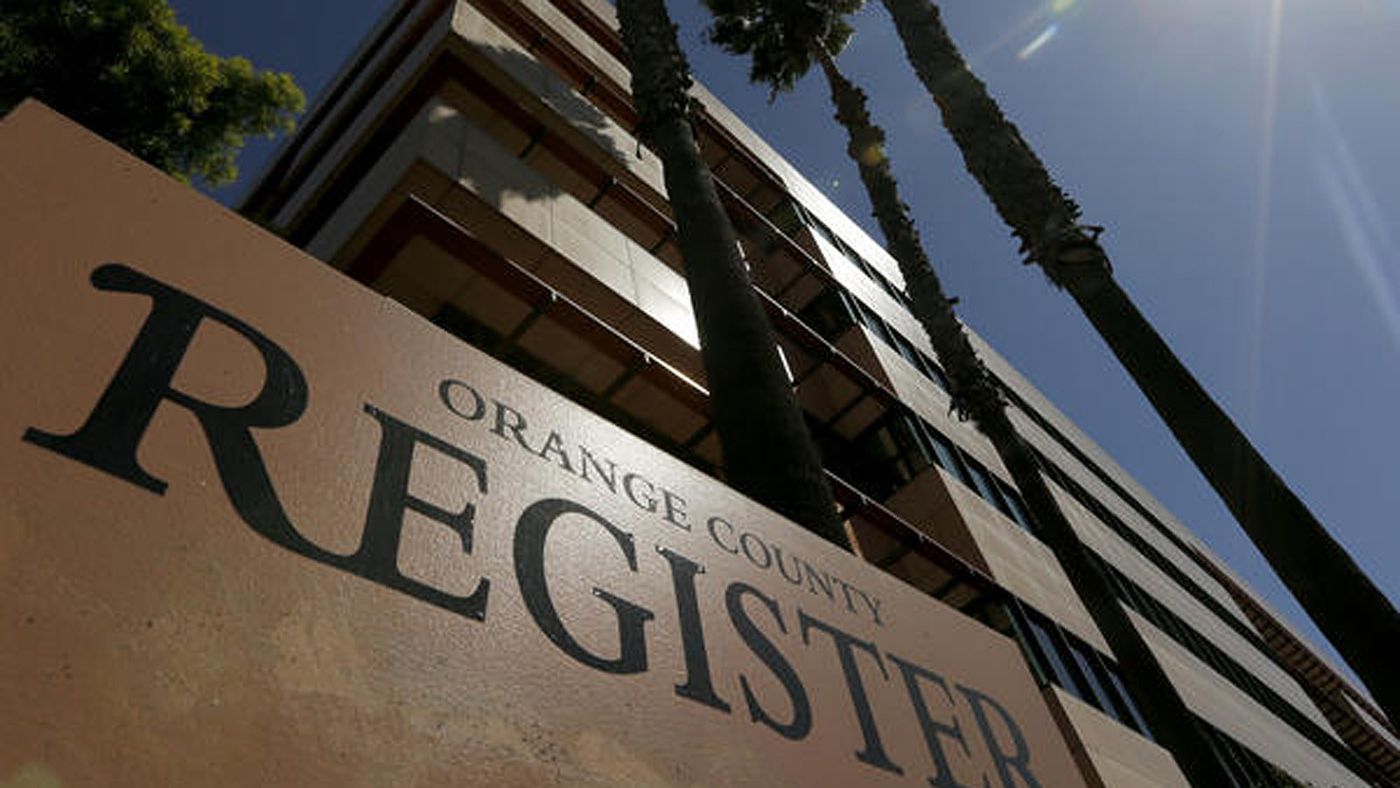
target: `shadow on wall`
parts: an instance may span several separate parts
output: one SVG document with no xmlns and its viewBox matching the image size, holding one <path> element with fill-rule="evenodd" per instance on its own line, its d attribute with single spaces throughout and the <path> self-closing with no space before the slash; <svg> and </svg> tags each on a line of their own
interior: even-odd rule
<svg viewBox="0 0 1400 788">
<path fill-rule="evenodd" d="M 538 119 L 545 113 L 555 113 L 580 134 L 603 155 L 625 166 L 628 159 L 638 157 L 641 150 L 620 144 L 618 132 L 626 133 L 619 125 L 561 80 L 551 68 L 519 50 L 487 45 L 474 46 L 490 68 L 500 73 L 499 80 L 512 82 L 520 93 L 537 96 L 547 109 L 526 105 L 526 109 Z M 609 169 L 602 161 L 588 168 L 592 173 L 581 172 L 561 159 L 550 150 L 548 137 L 540 137 L 540 127 L 514 130 L 523 142 L 517 145 L 505 142 L 497 135 L 493 140 L 503 152 L 516 160 L 518 167 L 501 166 L 495 174 L 473 172 L 473 188 L 479 197 L 499 209 L 505 197 L 515 197 L 530 201 L 551 198 L 570 191 L 571 181 L 579 186 L 572 193 L 587 192 L 580 199 L 586 202 L 592 191 L 604 186 L 597 179 L 597 173 Z M 558 139 L 558 132 L 551 130 L 543 133 Z M 577 148 L 579 143 L 570 141 L 569 146 Z"/>
</svg>

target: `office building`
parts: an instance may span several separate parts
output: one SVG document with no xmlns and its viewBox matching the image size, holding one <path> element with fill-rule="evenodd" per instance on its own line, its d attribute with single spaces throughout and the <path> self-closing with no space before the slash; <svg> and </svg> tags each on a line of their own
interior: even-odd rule
<svg viewBox="0 0 1400 788">
<path fill-rule="evenodd" d="M 249 194 L 243 213 L 354 278 L 668 453 L 722 479 L 719 445 L 710 427 L 695 328 L 659 161 L 632 133 L 637 123 L 613 7 L 603 0 L 402 0 L 374 29 Z M 702 108 L 695 131 L 735 227 L 809 424 L 822 450 L 855 554 L 900 580 L 1020 642 L 1061 732 L 1091 786 L 1181 785 L 1171 754 L 1154 743 L 1124 687 L 1113 656 L 1048 547 L 1039 538 L 993 448 L 969 425 L 950 417 L 943 373 L 903 294 L 898 267 L 881 247 L 717 99 L 696 87 Z M 975 345 L 1007 393 L 1013 419 L 1037 452 L 1059 500 L 1238 785 L 1400 785 L 1400 738 L 1374 705 L 1175 518 L 983 341 Z"/>
</svg>

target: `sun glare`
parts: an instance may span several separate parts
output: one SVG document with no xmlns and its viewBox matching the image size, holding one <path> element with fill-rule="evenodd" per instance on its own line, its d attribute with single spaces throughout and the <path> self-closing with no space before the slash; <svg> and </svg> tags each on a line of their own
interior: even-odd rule
<svg viewBox="0 0 1400 788">
<path fill-rule="evenodd" d="M 1058 22 L 1052 22 L 1038 35 L 1029 43 L 1018 52 L 1017 58 L 1024 61 L 1032 57 L 1055 37 L 1059 30 L 1059 26 Z"/>
<path fill-rule="evenodd" d="M 1257 169 L 1252 298 L 1250 320 L 1247 378 L 1248 404 L 1246 418 L 1252 420 L 1256 413 L 1262 367 L 1262 352 L 1269 260 L 1268 236 L 1270 228 L 1271 196 L 1276 125 L 1277 121 L 1279 61 L 1283 18 L 1283 0 L 1270 0 L 1265 56 L 1265 82 L 1260 125 L 1260 143 L 1258 148 Z"/>
<path fill-rule="evenodd" d="M 1053 6 L 1041 6 L 1004 32 L 989 44 L 980 48 L 972 53 L 968 60 L 975 68 L 984 62 L 992 55 L 999 52 L 1013 41 L 1019 39 L 1029 31 L 1043 24 L 1054 13 Z M 1066 0 L 1055 0 L 1062 3 Z"/>
<path fill-rule="evenodd" d="M 1077 0 L 1050 0 L 1047 8 L 1043 7 L 1022 23 L 1016 30 L 1017 34 L 1048 18 L 1050 20 L 1033 39 L 1018 51 L 1016 57 L 1023 61 L 1028 60 L 1054 39 L 1060 33 L 1060 23 L 1057 19 L 1066 15 L 1076 4 Z"/>
<path fill-rule="evenodd" d="M 1400 349 L 1400 291 L 1390 269 L 1390 261 L 1400 259 L 1400 249 L 1386 222 L 1378 200 L 1337 121 L 1321 81 L 1315 77 L 1309 80 L 1310 96 L 1315 119 L 1320 129 L 1318 148 L 1314 155 L 1315 174 L 1334 218 L 1351 261 L 1375 302 L 1396 347 Z"/>
</svg>

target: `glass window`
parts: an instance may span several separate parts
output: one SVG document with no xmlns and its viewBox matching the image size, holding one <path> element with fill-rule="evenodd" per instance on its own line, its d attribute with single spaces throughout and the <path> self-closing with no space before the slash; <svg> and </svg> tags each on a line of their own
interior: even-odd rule
<svg viewBox="0 0 1400 788">
<path fill-rule="evenodd" d="M 809 211 L 799 202 L 793 199 L 792 204 L 795 210 L 805 224 L 811 227 L 816 221 Z"/>
<path fill-rule="evenodd" d="M 930 374 L 930 378 L 946 392 L 950 392 L 950 385 L 945 373 L 937 364 L 928 358 L 928 370 Z"/>
<path fill-rule="evenodd" d="M 1041 659 L 1050 679 L 1056 684 L 1077 695 L 1079 694 L 1071 674 L 1051 629 L 1054 625 L 1036 613 L 1027 610 L 1026 620 L 1037 654 Z"/>
<path fill-rule="evenodd" d="M 1139 591 L 1135 584 L 1113 568 L 1104 563 L 1104 570 L 1113 581 L 1121 595 L 1121 600 L 1134 610 L 1146 618 L 1152 619 L 1148 601 Z"/>
<path fill-rule="evenodd" d="M 1262 759 L 1227 735 L 1207 723 L 1202 726 L 1207 730 L 1207 739 L 1214 748 L 1216 757 L 1230 774 L 1232 779 L 1240 786 L 1278 786 L 1281 782 L 1273 775 L 1273 769 Z"/>
<path fill-rule="evenodd" d="M 1010 512 L 1012 519 L 1026 531 L 1034 533 L 1035 529 L 1033 521 L 1026 509 L 1024 501 L 1019 493 L 1010 484 L 997 480 L 1002 497 Z"/>
<path fill-rule="evenodd" d="M 914 348 L 914 359 L 911 361 L 925 377 L 936 382 L 934 373 L 930 361 L 924 353 Z"/>
<path fill-rule="evenodd" d="M 823 238 L 838 249 L 841 249 L 843 245 L 840 241 L 825 224 L 807 214 L 811 220 L 810 224 Z"/>
<path fill-rule="evenodd" d="M 896 453 L 893 439 L 883 425 L 876 425 L 859 436 L 853 443 L 854 452 L 856 459 L 851 468 L 855 475 L 854 482 L 867 494 L 879 500 L 883 500 L 897 488 L 900 482 L 890 474 L 890 465 Z"/>
<path fill-rule="evenodd" d="M 838 242 L 838 247 L 847 259 L 869 278 L 874 278 L 878 275 L 868 262 L 864 258 L 842 242 Z"/>
<path fill-rule="evenodd" d="M 949 439 L 936 429 L 925 423 L 924 428 L 924 434 L 932 448 L 935 461 L 943 468 L 964 484 L 971 487 L 972 485 L 958 451 Z"/>
<path fill-rule="evenodd" d="M 804 224 L 797 205 L 792 200 L 782 199 L 767 214 L 767 218 L 782 232 L 791 238 L 796 236 Z"/>
<path fill-rule="evenodd" d="M 1127 589 L 1123 579 L 1118 573 L 1113 571 L 1100 558 L 1099 562 L 1101 568 L 1107 576 L 1114 588 L 1119 599 L 1127 603 L 1130 608 L 1136 609 L 1135 604 L 1131 601 L 1131 597 L 1130 593 Z"/>
<path fill-rule="evenodd" d="M 891 419 L 891 430 L 899 450 L 900 472 L 910 478 L 930 465 L 932 461 L 925 444 L 921 438 L 919 426 L 913 418 L 904 414 L 900 414 Z"/>
<path fill-rule="evenodd" d="M 828 289 L 800 310 L 797 317 L 828 341 L 834 343 L 849 329 L 856 324 L 856 316 L 852 310 L 851 299 L 844 292 L 834 289 Z"/>
<path fill-rule="evenodd" d="M 1108 694 L 1102 684 L 1096 668 L 1097 657 L 1088 646 L 1072 638 L 1067 638 L 1073 660 L 1080 673 L 1086 690 L 1084 700 L 1116 718 L 1116 711 Z"/>
<path fill-rule="evenodd" d="M 1002 499 L 998 491 L 993 477 L 987 469 L 975 460 L 966 457 L 965 463 L 973 482 L 974 489 L 989 503 L 1009 517 L 1011 516 L 1008 506 Z"/>
<path fill-rule="evenodd" d="M 1101 660 L 1105 681 L 1105 689 L 1111 690 L 1113 703 L 1118 712 L 1117 716 L 1120 721 L 1147 737 L 1152 738 L 1150 730 L 1134 703 L 1116 667 L 1107 660 Z"/>
<path fill-rule="evenodd" d="M 887 278 L 879 271 L 867 263 L 872 277 L 877 285 L 888 295 L 894 298 L 894 288 Z"/>
<path fill-rule="evenodd" d="M 903 301 L 903 292 L 891 281 L 872 266 L 871 270 L 877 282 L 890 297 L 899 302 Z"/>
<path fill-rule="evenodd" d="M 930 465 L 932 460 L 919 434 L 917 423 L 909 416 L 896 413 L 886 417 L 865 431 L 855 442 L 863 466 L 861 476 L 868 493 L 883 499 L 914 477 L 919 472 Z"/>
<path fill-rule="evenodd" d="M 895 347 L 895 342 L 893 334 L 883 319 L 869 307 L 857 299 L 852 299 L 856 305 L 858 311 L 865 326 L 888 346 Z"/>
<path fill-rule="evenodd" d="M 948 388 L 947 382 L 941 369 L 924 353 L 915 346 L 912 342 L 896 331 L 891 330 L 895 343 L 895 347 L 902 357 L 917 369 L 922 375 L 947 392 Z"/>
<path fill-rule="evenodd" d="M 921 367 L 922 355 L 906 338 L 897 332 L 892 333 L 895 345 L 895 348 L 903 358 L 922 373 L 923 371 Z"/>
</svg>

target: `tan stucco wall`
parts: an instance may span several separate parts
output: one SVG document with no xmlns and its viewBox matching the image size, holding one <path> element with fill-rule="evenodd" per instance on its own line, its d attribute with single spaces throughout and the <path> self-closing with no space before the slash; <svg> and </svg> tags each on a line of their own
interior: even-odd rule
<svg viewBox="0 0 1400 788">
<path fill-rule="evenodd" d="M 1134 623 L 1142 633 L 1188 707 L 1198 715 L 1266 759 L 1282 767 L 1295 777 L 1321 786 L 1360 787 L 1367 785 L 1319 748 L 1214 672 L 1145 619 L 1129 610 Z"/>
<path fill-rule="evenodd" d="M 1072 752 L 1088 774 L 1088 781 L 1100 788 L 1191 788 L 1169 751 L 1125 727 L 1101 712 L 1057 687 L 1050 686 L 1043 689 L 1057 720 L 1071 728 L 1069 736 Z"/>
</svg>

